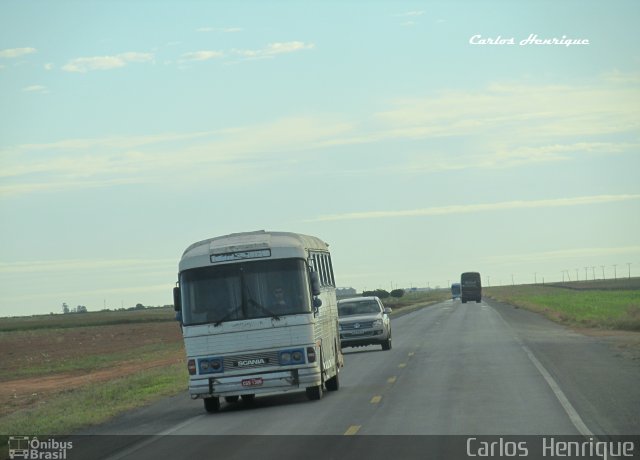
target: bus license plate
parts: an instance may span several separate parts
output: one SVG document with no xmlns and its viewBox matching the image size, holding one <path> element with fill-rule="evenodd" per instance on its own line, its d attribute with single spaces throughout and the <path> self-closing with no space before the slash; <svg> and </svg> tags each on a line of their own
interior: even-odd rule
<svg viewBox="0 0 640 460">
<path fill-rule="evenodd" d="M 249 387 L 260 386 L 264 383 L 262 378 L 251 378 L 249 379 L 243 379 L 241 383 L 243 387 Z"/>
</svg>

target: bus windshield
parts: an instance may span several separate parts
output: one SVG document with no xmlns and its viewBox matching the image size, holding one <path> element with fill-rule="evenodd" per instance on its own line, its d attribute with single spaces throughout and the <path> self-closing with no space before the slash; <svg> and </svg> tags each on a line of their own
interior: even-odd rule
<svg viewBox="0 0 640 460">
<path fill-rule="evenodd" d="M 284 315 L 304 313 L 310 313 L 310 295 L 306 264 L 302 259 L 279 259 L 281 260 L 258 261 L 220 265 L 187 270 L 180 275 L 180 280 L 183 310 L 183 322 L 185 326 L 210 323 L 216 325 L 230 321 L 269 317 L 277 319 Z"/>
</svg>

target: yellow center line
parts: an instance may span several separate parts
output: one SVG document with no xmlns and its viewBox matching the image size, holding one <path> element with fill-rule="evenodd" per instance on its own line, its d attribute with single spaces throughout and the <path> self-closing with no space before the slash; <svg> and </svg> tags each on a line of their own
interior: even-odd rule
<svg viewBox="0 0 640 460">
<path fill-rule="evenodd" d="M 403 368 L 407 366 L 407 364 L 405 363 L 401 363 L 397 366 L 400 368 Z"/>
<path fill-rule="evenodd" d="M 370 402 L 373 404 L 376 404 L 380 402 L 382 398 L 383 397 L 378 395 L 373 397 Z"/>
<path fill-rule="evenodd" d="M 415 353 L 414 352 L 410 352 L 409 351 L 408 356 L 414 356 Z"/>
<path fill-rule="evenodd" d="M 360 430 L 361 426 L 362 425 L 351 425 L 344 434 L 346 436 L 350 435 L 354 435 Z"/>
<path fill-rule="evenodd" d="M 391 377 L 386 381 L 391 384 L 396 382 L 397 378 L 396 376 L 393 376 Z"/>
</svg>

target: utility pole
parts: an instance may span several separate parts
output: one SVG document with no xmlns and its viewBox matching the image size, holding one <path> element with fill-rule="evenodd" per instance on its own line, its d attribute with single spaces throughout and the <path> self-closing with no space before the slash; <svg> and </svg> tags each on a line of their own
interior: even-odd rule
<svg viewBox="0 0 640 460">
<path fill-rule="evenodd" d="M 569 283 L 570 282 L 571 282 L 570 274 L 568 268 L 566 271 Z"/>
<path fill-rule="evenodd" d="M 613 264 L 614 270 L 614 280 L 617 280 L 617 269 L 616 271 L 617 264 Z"/>
<path fill-rule="evenodd" d="M 576 281 L 579 281 L 579 275 L 578 277 L 579 270 L 580 269 L 576 268 Z"/>
<path fill-rule="evenodd" d="M 605 266 L 603 265 L 601 265 L 602 270 L 603 280 L 605 280 Z"/>
<path fill-rule="evenodd" d="M 585 269 L 585 281 L 588 281 L 588 267 L 584 267 Z"/>
<path fill-rule="evenodd" d="M 629 280 L 631 278 L 630 273 L 630 269 L 631 263 L 628 262 L 627 264 L 628 266 L 628 276 Z"/>
<path fill-rule="evenodd" d="M 565 282 L 565 278 L 564 274 L 565 276 L 565 272 L 563 269 L 562 274 L 563 278 L 562 282 L 564 283 Z"/>
<path fill-rule="evenodd" d="M 595 266 L 590 267 L 592 268 L 592 271 L 593 279 L 595 282 Z"/>
</svg>

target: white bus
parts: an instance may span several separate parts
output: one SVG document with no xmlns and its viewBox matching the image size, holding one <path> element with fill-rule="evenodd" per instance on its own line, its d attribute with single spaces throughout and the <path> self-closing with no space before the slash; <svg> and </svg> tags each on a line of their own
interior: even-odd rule
<svg viewBox="0 0 640 460">
<path fill-rule="evenodd" d="M 253 400 L 256 395 L 303 390 L 311 400 L 321 399 L 324 389 L 334 391 L 339 389 L 338 373 L 343 364 L 340 341 L 334 277 L 328 245 L 318 238 L 294 233 L 257 231 L 227 235 L 194 243 L 185 250 L 179 264 L 178 286 L 174 290 L 174 305 L 181 321 L 189 374 L 189 391 L 192 399 L 202 398 L 207 412 L 218 412 L 221 397 L 228 403 Z"/>
</svg>

